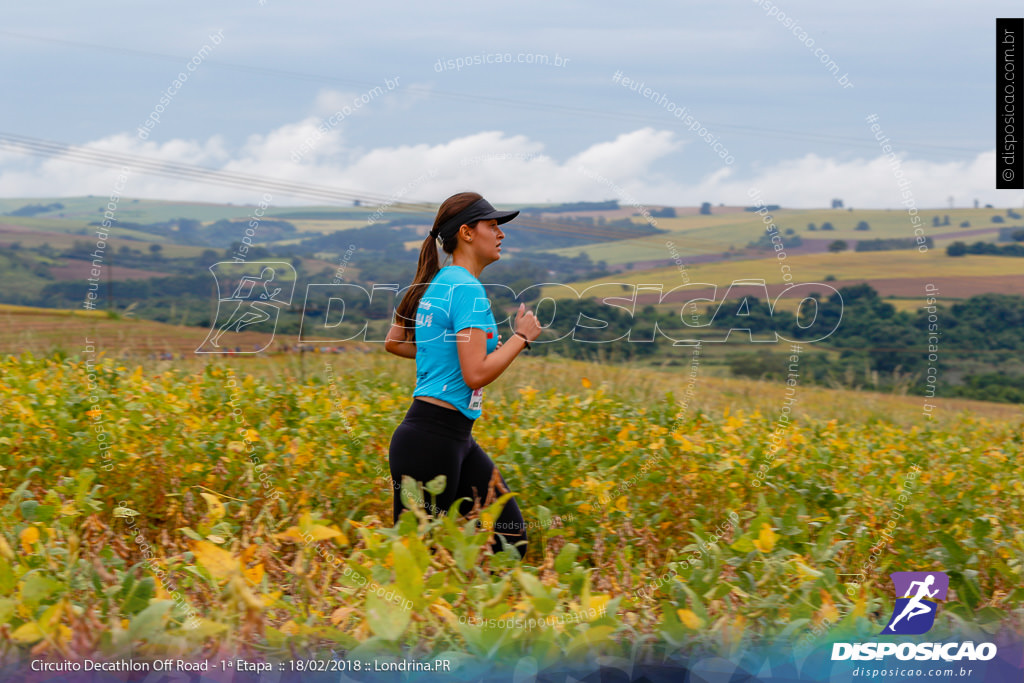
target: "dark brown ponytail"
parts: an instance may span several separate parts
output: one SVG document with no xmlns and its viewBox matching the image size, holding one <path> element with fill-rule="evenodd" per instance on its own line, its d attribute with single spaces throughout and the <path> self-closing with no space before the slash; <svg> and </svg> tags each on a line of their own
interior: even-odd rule
<svg viewBox="0 0 1024 683">
<path fill-rule="evenodd" d="M 452 254 L 457 244 L 457 232 L 447 235 L 437 235 L 440 228 L 449 220 L 478 200 L 482 198 L 480 194 L 473 192 L 463 192 L 454 195 L 445 200 L 439 208 L 431 231 L 425 239 L 421 248 L 415 277 L 396 309 L 396 323 L 402 324 L 404 328 L 403 341 L 415 341 L 415 315 L 421 299 L 429 284 L 440 270 L 436 241 L 440 237 L 442 250 L 448 254 Z"/>
</svg>

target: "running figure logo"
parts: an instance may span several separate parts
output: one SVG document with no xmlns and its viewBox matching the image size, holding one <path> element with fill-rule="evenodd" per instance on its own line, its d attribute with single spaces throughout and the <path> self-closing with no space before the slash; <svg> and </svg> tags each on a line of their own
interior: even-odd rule
<svg viewBox="0 0 1024 683">
<path fill-rule="evenodd" d="M 948 591 L 949 577 L 943 572 L 894 572 L 891 576 L 897 596 L 891 620 L 880 635 L 894 634 L 909 635 L 925 634 L 933 626 L 939 601 L 945 599 Z"/>
<path fill-rule="evenodd" d="M 239 333 L 260 323 L 271 322 L 275 328 L 281 308 L 290 304 L 294 293 L 296 272 L 290 263 L 282 262 L 255 262 L 244 266 L 240 272 L 238 262 L 226 261 L 217 263 L 210 267 L 218 288 L 218 304 L 216 317 L 204 342 L 196 349 L 196 353 L 257 353 L 268 347 L 273 339 L 273 330 L 270 338 L 259 348 L 242 349 L 239 338 L 233 335 L 224 336 L 227 332 Z"/>
</svg>

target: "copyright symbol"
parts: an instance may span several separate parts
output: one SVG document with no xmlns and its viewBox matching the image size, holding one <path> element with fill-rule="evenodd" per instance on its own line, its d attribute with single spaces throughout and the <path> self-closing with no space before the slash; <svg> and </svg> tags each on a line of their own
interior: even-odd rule
<svg viewBox="0 0 1024 683">
<path fill-rule="evenodd" d="M 1004 169 L 1002 173 L 1002 179 L 1008 182 L 1013 180 L 1014 174 L 1012 169 Z"/>
</svg>

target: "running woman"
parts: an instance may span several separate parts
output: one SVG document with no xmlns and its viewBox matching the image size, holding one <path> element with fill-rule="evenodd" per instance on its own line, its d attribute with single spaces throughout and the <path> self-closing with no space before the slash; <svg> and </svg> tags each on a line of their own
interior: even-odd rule
<svg viewBox="0 0 1024 683">
<path fill-rule="evenodd" d="M 498 211 L 478 193 L 464 192 L 449 197 L 440 206 L 432 228 L 421 249 L 416 277 L 396 310 L 396 317 L 385 343 L 386 351 L 417 361 L 417 379 L 410 408 L 390 441 L 389 462 L 394 491 L 393 516 L 396 524 L 404 507 L 400 491 L 403 474 L 425 484 L 442 473 L 446 478 L 446 487 L 433 504 L 422 502 L 432 514 L 446 513 L 459 497 L 485 502 L 495 465 L 471 435 L 472 426 L 481 413 L 484 387 L 493 382 L 542 331 L 535 315 L 521 304 L 515 318 L 515 335 L 502 345 L 487 296 L 479 277 L 483 268 L 499 259 L 504 234 L 499 226 L 513 219 L 519 211 Z M 502 550 L 501 536 L 524 557 L 526 550 L 526 527 L 515 498 L 509 499 L 494 526 L 497 533 L 492 547 L 495 552 Z M 451 256 L 452 264 L 439 268 L 437 241 L 443 251 Z M 464 499 L 458 513 L 467 515 L 473 506 Z M 499 473 L 502 486 L 510 490 Z"/>
</svg>

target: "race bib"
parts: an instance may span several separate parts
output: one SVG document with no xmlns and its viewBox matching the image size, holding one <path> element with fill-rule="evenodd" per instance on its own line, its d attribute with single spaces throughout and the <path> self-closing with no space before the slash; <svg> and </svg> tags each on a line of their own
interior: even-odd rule
<svg viewBox="0 0 1024 683">
<path fill-rule="evenodd" d="M 473 391 L 468 405 L 468 410 L 480 410 L 482 405 L 483 390 L 482 388 L 478 388 Z"/>
</svg>

